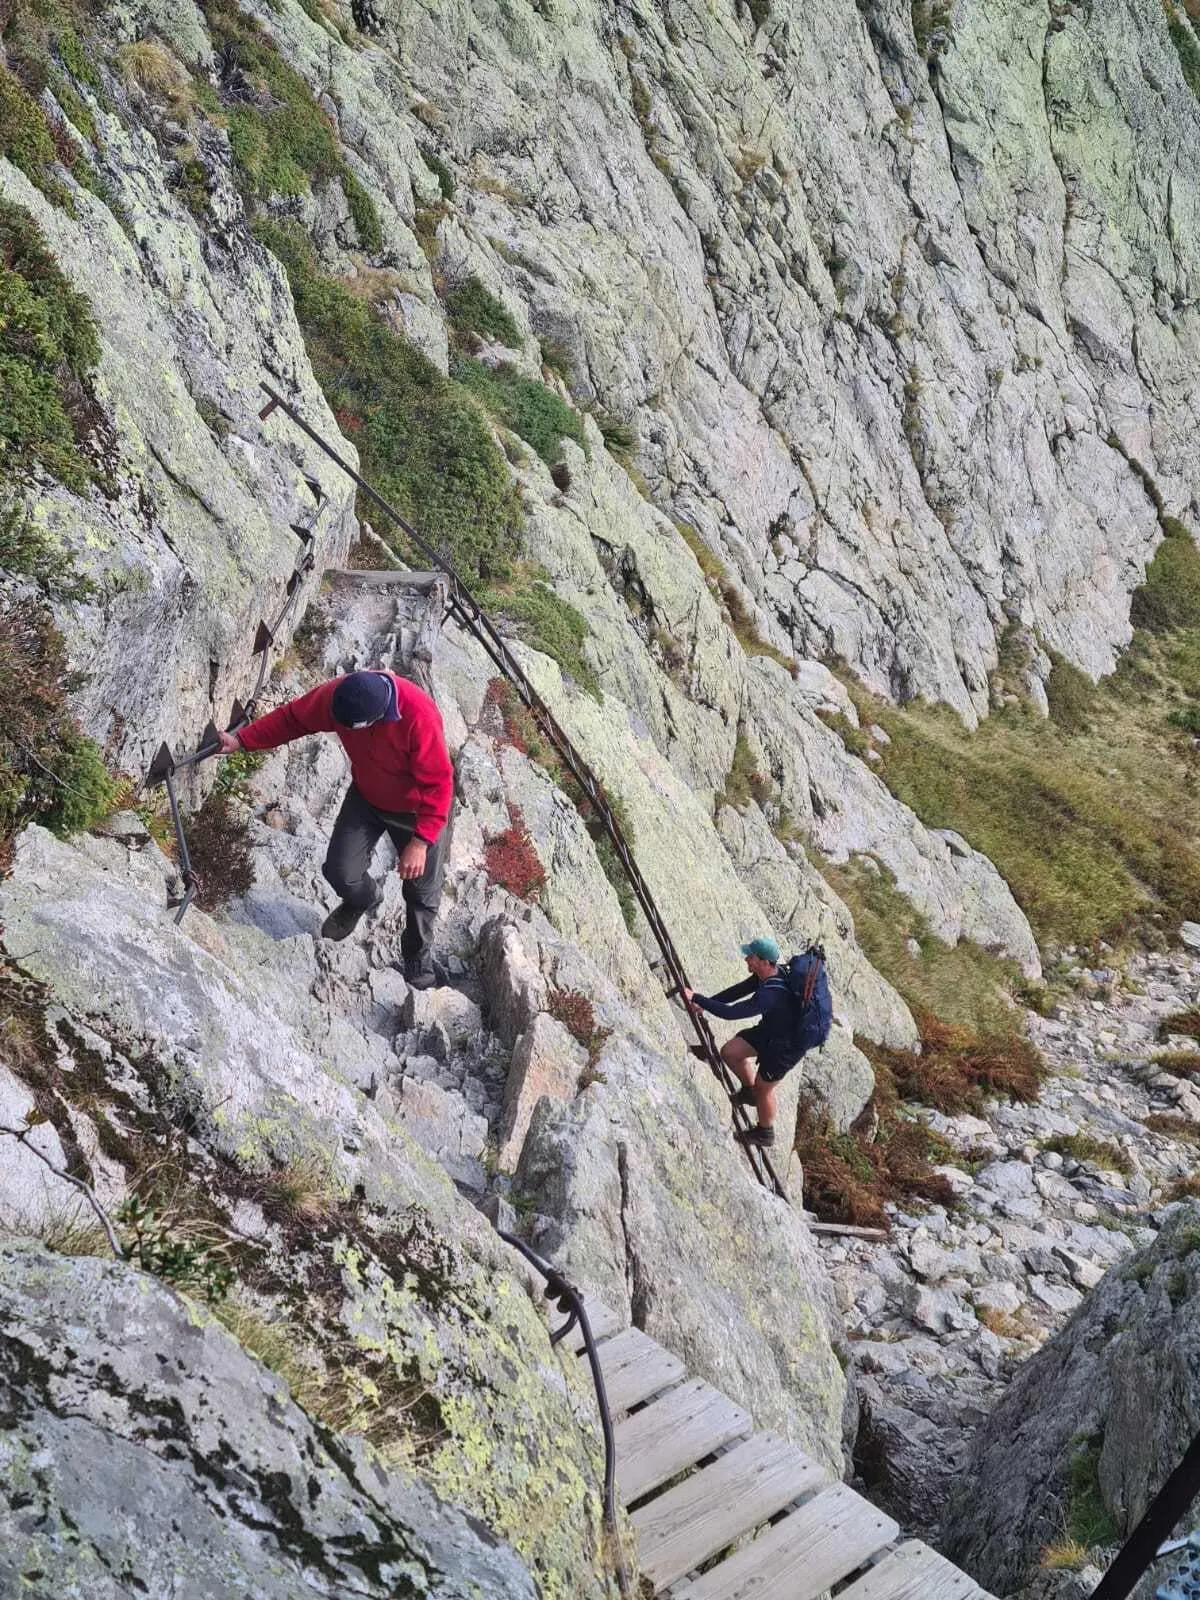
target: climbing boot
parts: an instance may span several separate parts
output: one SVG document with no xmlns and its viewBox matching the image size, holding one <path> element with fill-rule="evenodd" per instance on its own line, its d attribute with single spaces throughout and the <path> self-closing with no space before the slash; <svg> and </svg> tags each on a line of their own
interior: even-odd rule
<svg viewBox="0 0 1200 1600">
<path fill-rule="evenodd" d="M 403 975 L 410 987 L 417 989 L 428 989 L 438 984 L 438 973 L 431 956 L 426 950 L 416 955 L 405 957 L 403 963 Z"/>
<path fill-rule="evenodd" d="M 382 896 L 377 893 L 374 899 L 366 905 L 358 906 L 344 900 L 329 914 L 322 925 L 321 936 L 334 941 L 344 940 L 354 931 L 362 917 L 376 908 Z"/>
<path fill-rule="evenodd" d="M 749 1107 L 756 1105 L 756 1098 L 753 1088 L 749 1086 L 742 1086 L 731 1098 L 734 1105 Z"/>
<path fill-rule="evenodd" d="M 775 1139 L 774 1128 L 758 1126 L 748 1129 L 735 1131 L 735 1136 L 743 1145 L 759 1148 L 768 1148 L 774 1145 Z"/>
</svg>

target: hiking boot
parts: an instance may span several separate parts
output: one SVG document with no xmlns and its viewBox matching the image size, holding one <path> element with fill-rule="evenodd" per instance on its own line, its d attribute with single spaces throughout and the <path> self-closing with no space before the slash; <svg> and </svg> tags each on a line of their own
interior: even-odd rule
<svg viewBox="0 0 1200 1600">
<path fill-rule="evenodd" d="M 742 1086 L 731 1098 L 734 1105 L 749 1107 L 756 1105 L 755 1092 L 751 1086 Z"/>
<path fill-rule="evenodd" d="M 774 1127 L 757 1126 L 749 1129 L 735 1131 L 735 1137 L 745 1145 L 760 1148 L 768 1148 L 774 1145 L 775 1139 Z"/>
<path fill-rule="evenodd" d="M 414 956 L 405 956 L 403 963 L 403 976 L 411 988 L 424 990 L 433 987 L 438 983 L 438 973 L 431 956 L 427 951 Z"/>
<path fill-rule="evenodd" d="M 344 900 L 326 917 L 321 929 L 322 937 L 335 941 L 344 940 L 354 931 L 362 917 L 375 909 L 381 897 L 377 895 L 375 899 L 366 905 L 358 906 Z"/>
</svg>

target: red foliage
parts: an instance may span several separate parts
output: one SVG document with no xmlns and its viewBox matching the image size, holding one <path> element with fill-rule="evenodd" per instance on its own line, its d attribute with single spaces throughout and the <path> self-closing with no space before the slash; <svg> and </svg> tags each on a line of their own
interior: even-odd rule
<svg viewBox="0 0 1200 1600">
<path fill-rule="evenodd" d="M 530 901 L 535 900 L 546 880 L 545 871 L 536 853 L 519 807 L 510 807 L 511 826 L 486 841 L 484 851 L 485 867 L 491 880 L 518 897 Z"/>
<path fill-rule="evenodd" d="M 334 408 L 334 416 L 340 431 L 344 434 L 353 434 L 361 431 L 363 424 L 362 418 L 345 406 Z"/>
</svg>

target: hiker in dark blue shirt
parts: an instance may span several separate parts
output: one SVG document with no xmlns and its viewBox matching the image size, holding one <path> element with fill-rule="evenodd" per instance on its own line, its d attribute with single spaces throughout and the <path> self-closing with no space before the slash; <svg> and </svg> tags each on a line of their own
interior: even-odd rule
<svg viewBox="0 0 1200 1600">
<path fill-rule="evenodd" d="M 798 1061 L 805 1047 L 797 1047 L 795 1002 L 779 964 L 779 948 L 774 938 L 759 937 L 740 947 L 750 976 L 709 998 L 686 988 L 681 992 L 686 1003 L 727 1021 L 760 1015 L 762 1021 L 739 1032 L 721 1047 L 721 1056 L 741 1083 L 734 1103 L 756 1107 L 759 1126 L 735 1133 L 742 1142 L 765 1148 L 774 1144 L 775 1086 Z M 757 1075 L 752 1064 L 757 1057 Z"/>
</svg>

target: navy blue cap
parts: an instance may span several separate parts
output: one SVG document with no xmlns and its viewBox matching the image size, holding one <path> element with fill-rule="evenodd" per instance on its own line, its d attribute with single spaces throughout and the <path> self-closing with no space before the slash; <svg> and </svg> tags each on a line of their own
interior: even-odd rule
<svg viewBox="0 0 1200 1600">
<path fill-rule="evenodd" d="M 395 689 L 390 676 L 380 672 L 360 671 L 345 676 L 337 683 L 332 696 L 331 710 L 335 721 L 345 727 L 360 728 L 384 721 L 400 721 L 400 714 L 396 701 Z"/>
</svg>

